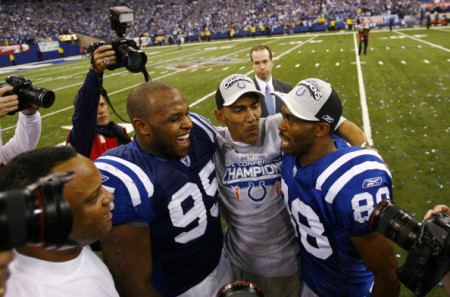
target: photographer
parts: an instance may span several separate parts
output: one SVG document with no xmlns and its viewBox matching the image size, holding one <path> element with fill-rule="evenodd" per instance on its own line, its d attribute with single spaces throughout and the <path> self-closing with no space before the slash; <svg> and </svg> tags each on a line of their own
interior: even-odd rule
<svg viewBox="0 0 450 297">
<path fill-rule="evenodd" d="M 39 106 L 33 105 L 30 107 L 25 109 L 20 112 L 14 136 L 4 145 L 2 147 L 1 129 L 0 132 L 0 167 L 2 167 L 18 154 L 34 149 L 38 144 L 41 132 L 41 119 L 40 114 L 38 111 Z M 6 115 L 10 112 L 16 111 L 19 106 L 18 96 L 16 94 L 4 96 L 4 94 L 13 90 L 13 87 L 9 86 L 0 87 L 0 118 Z"/>
<path fill-rule="evenodd" d="M 110 232 L 112 216 L 110 212 L 110 203 L 114 198 L 101 185 L 101 175 L 90 159 L 76 153 L 72 148 L 58 146 L 37 149 L 20 155 L 9 162 L 0 172 L 0 189 L 5 190 L 22 189 L 51 173 L 74 172 L 73 178 L 63 187 L 63 194 L 70 206 L 73 216 L 73 220 L 69 241 L 65 242 L 63 247 L 59 249 L 49 249 L 42 245 L 37 245 L 33 243 L 14 247 L 14 260 L 9 264 L 10 276 L 7 282 L 6 296 L 16 297 L 21 296 L 45 297 L 50 296 L 82 297 L 99 296 L 118 297 L 112 277 L 106 266 L 96 254 L 87 246 Z M 12 240 L 12 235 L 1 239 L 8 242 Z M 19 226 L 15 225 L 15 233 L 19 232 Z"/>
<path fill-rule="evenodd" d="M 425 216 L 424 218 L 424 222 L 425 221 L 431 218 L 431 216 L 436 214 L 443 213 L 450 215 L 450 208 L 446 205 L 435 205 L 433 209 L 429 210 L 428 211 Z M 448 273 L 443 277 L 442 282 L 444 286 L 446 292 L 450 297 L 450 272 L 446 272 Z"/>
<path fill-rule="evenodd" d="M 103 82 L 103 73 L 108 66 L 116 64 L 116 57 L 111 45 L 102 45 L 93 52 L 92 64 L 84 83 L 79 91 L 74 103 L 75 107 L 74 113 L 72 119 L 73 127 L 67 139 L 67 143 L 71 144 L 77 152 L 93 160 L 108 150 L 131 141 L 125 129 L 110 121 L 109 116 L 108 107 L 105 100 L 108 95 L 102 86 Z"/>
</svg>

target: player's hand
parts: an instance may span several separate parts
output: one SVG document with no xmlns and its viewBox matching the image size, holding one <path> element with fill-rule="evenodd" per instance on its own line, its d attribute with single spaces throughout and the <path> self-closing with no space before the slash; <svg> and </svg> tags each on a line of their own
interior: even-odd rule
<svg viewBox="0 0 450 297">
<path fill-rule="evenodd" d="M 15 94 L 6 96 L 2 96 L 6 93 L 13 90 L 13 87 L 9 86 L 5 86 L 5 87 L 0 88 L 0 117 L 4 116 L 10 112 L 15 111 L 18 109 L 18 103 L 19 105 L 18 96 Z"/>
<path fill-rule="evenodd" d="M 108 66 L 113 65 L 117 62 L 116 61 L 115 51 L 113 50 L 111 45 L 102 45 L 95 50 L 93 54 L 93 60 L 92 69 L 97 73 L 103 73 L 106 69 Z"/>
</svg>

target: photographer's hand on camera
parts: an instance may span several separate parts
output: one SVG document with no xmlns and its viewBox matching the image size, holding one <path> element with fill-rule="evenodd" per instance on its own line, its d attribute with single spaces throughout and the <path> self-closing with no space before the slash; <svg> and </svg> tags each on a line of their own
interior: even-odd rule
<svg viewBox="0 0 450 297">
<path fill-rule="evenodd" d="M 17 110 L 18 108 L 19 101 L 18 100 L 18 96 L 16 94 L 4 96 L 4 94 L 13 90 L 13 87 L 9 86 L 5 86 L 5 87 L 0 88 L 0 117 L 2 117 L 6 115 L 10 112 Z"/>
<path fill-rule="evenodd" d="M 450 215 L 450 208 L 446 205 L 437 205 L 432 209 L 428 210 L 424 218 L 424 222 L 425 221 L 429 219 L 434 215 L 441 213 L 445 213 L 449 215 Z M 449 297 L 450 295 L 450 272 L 447 272 L 445 276 L 442 278 L 442 282 L 444 286 L 446 292 Z"/>
<path fill-rule="evenodd" d="M 40 114 L 36 111 L 39 107 L 35 105 L 31 105 L 29 108 L 23 109 L 19 115 L 14 135 L 7 143 L 1 143 L 1 129 L 0 132 L 0 167 L 19 154 L 26 151 L 36 148 L 41 134 L 41 119 Z M 16 111 L 19 107 L 19 102 L 18 95 L 14 94 L 4 96 L 4 94 L 13 90 L 13 86 L 5 86 L 0 88 L 0 118 L 8 114 L 8 113 Z"/>
<path fill-rule="evenodd" d="M 93 71 L 97 73 L 103 73 L 106 69 L 108 66 L 113 65 L 116 63 L 116 59 L 115 52 L 110 44 L 106 44 L 99 47 L 93 52 L 92 67 Z"/>
<path fill-rule="evenodd" d="M 437 205 L 432 209 L 428 210 L 424 218 L 424 221 L 430 219 L 432 215 L 442 213 L 446 213 L 450 215 L 450 208 L 446 205 Z"/>
</svg>

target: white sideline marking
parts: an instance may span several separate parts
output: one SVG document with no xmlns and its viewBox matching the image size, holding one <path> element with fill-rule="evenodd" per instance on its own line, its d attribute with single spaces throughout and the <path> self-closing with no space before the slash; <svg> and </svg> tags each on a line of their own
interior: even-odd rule
<svg viewBox="0 0 450 297">
<path fill-rule="evenodd" d="M 396 31 L 397 33 L 405 36 L 409 38 L 426 44 L 431 46 L 445 51 L 450 52 L 450 49 L 444 47 L 427 41 L 419 39 L 409 35 L 405 34 L 401 32 Z M 422 46 L 418 45 L 419 48 L 422 48 L 420 47 Z"/>
<path fill-rule="evenodd" d="M 362 111 L 363 125 L 363 129 L 369 143 L 373 144 L 369 114 L 366 97 L 366 95 L 364 83 L 363 76 L 361 68 L 359 56 L 357 52 L 358 46 L 356 37 L 356 33 L 353 34 L 355 52 L 357 72 L 358 76 L 358 82 L 360 94 L 361 107 Z"/>
</svg>

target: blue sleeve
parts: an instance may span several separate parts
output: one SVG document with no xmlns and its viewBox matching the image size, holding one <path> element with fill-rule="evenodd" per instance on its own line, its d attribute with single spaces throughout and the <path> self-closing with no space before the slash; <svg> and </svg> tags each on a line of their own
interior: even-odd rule
<svg viewBox="0 0 450 297">
<path fill-rule="evenodd" d="M 114 195 L 113 207 L 111 211 L 113 215 L 113 225 L 117 225 L 126 223 L 137 222 L 148 224 L 152 221 L 155 215 L 151 203 L 154 189 L 152 181 L 141 168 L 134 164 L 123 159 L 107 155 L 103 155 L 93 162 L 102 174 L 102 184 L 108 191 Z"/>
<path fill-rule="evenodd" d="M 100 96 L 100 90 L 103 74 L 97 74 L 90 68 L 83 85 L 78 92 L 74 113 L 72 119 L 73 128 L 69 136 L 68 141 L 75 149 L 79 153 L 89 158 L 90 157 L 97 120 L 97 112 Z"/>
<path fill-rule="evenodd" d="M 350 236 L 363 236 L 372 233 L 373 229 L 370 228 L 369 221 L 370 216 L 373 210 L 381 200 L 392 198 L 392 192 L 391 177 L 382 170 L 374 168 L 357 175 L 348 182 L 344 187 L 347 190 L 339 192 L 334 201 L 335 214 L 339 214 L 337 220 L 341 226 L 349 231 Z"/>
</svg>

